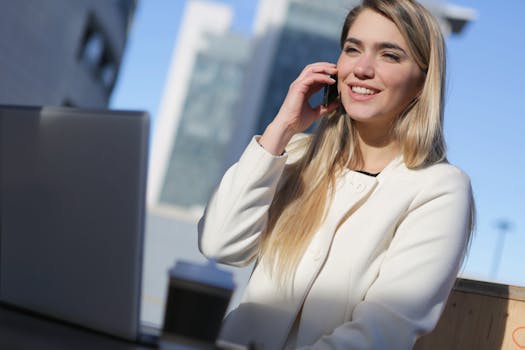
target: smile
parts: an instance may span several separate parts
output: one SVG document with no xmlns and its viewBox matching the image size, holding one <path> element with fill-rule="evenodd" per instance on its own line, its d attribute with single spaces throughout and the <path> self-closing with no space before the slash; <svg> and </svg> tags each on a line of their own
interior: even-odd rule
<svg viewBox="0 0 525 350">
<path fill-rule="evenodd" d="M 373 95 L 378 93 L 378 91 L 377 90 L 373 90 L 365 87 L 359 86 L 351 86 L 351 89 L 354 93 L 362 95 Z"/>
<path fill-rule="evenodd" d="M 378 94 L 382 91 L 371 86 L 360 83 L 349 83 L 348 86 L 348 92 L 350 97 L 353 101 L 360 102 L 366 102 L 375 99 Z"/>
</svg>

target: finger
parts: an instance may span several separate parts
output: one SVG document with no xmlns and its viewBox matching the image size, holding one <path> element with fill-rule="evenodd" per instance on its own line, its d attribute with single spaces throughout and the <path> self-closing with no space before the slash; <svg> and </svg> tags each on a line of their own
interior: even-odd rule
<svg viewBox="0 0 525 350">
<path fill-rule="evenodd" d="M 336 64 L 329 62 L 315 62 L 305 66 L 305 70 L 314 70 L 316 71 L 320 69 L 332 69 L 336 67 Z"/>
<path fill-rule="evenodd" d="M 307 98 L 309 98 L 315 93 L 320 90 L 325 86 L 335 84 L 335 80 L 329 76 L 324 74 L 318 73 L 317 74 L 313 74 L 303 79 L 301 83 L 306 89 L 304 92 Z"/>
<path fill-rule="evenodd" d="M 311 73 L 322 73 L 330 75 L 331 74 L 335 74 L 337 73 L 337 69 L 335 64 L 327 62 L 319 62 L 311 64 L 310 64 L 306 66 L 303 70 L 300 75 Z"/>
<path fill-rule="evenodd" d="M 328 75 L 321 73 L 311 73 L 299 79 L 298 78 L 298 83 L 307 86 L 311 86 L 318 85 L 323 86 L 327 84 L 331 85 L 335 83 L 335 79 L 332 78 Z"/>
<path fill-rule="evenodd" d="M 297 93 L 304 95 L 308 97 L 314 93 L 318 91 L 327 84 L 332 84 L 336 81 L 325 74 L 319 73 L 311 74 L 307 76 L 298 78 L 290 85 L 289 90 L 290 92 Z"/>
<path fill-rule="evenodd" d="M 327 114 L 335 110 L 336 110 L 340 103 L 341 102 L 337 99 L 333 100 L 328 106 L 325 106 L 321 104 L 317 106 L 314 110 L 321 115 Z"/>
</svg>

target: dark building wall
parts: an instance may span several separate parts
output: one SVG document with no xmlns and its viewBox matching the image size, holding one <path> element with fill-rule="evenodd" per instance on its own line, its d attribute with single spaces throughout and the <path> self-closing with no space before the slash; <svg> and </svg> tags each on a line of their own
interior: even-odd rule
<svg viewBox="0 0 525 350">
<path fill-rule="evenodd" d="M 68 105 L 88 107 L 103 107 L 107 106 L 118 70 L 126 41 L 129 23 L 135 8 L 136 0 L 0 0 L 0 104 L 40 105 Z"/>
</svg>

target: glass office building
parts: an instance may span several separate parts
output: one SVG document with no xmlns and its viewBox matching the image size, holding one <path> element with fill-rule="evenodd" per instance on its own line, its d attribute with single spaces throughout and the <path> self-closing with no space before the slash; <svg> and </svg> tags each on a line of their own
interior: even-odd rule
<svg viewBox="0 0 525 350">
<path fill-rule="evenodd" d="M 175 139 L 170 155 L 160 197 L 160 203 L 185 208 L 202 208 L 209 197 L 217 181 L 223 173 L 226 154 L 237 116 L 237 104 L 242 95 L 242 85 L 246 63 L 249 57 L 250 45 L 248 39 L 232 34 L 214 34 L 208 33 L 202 38 L 205 42 L 204 49 L 197 53 L 195 62 L 177 130 Z"/>
</svg>

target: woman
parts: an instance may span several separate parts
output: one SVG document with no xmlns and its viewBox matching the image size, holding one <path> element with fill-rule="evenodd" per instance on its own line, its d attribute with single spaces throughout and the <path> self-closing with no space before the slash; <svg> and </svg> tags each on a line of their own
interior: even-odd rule
<svg viewBox="0 0 525 350">
<path fill-rule="evenodd" d="M 366 0 L 348 14 L 342 30 L 341 43 L 342 51 L 336 64 L 321 62 L 308 65 L 292 84 L 279 112 L 260 138 L 253 139 L 237 164 L 228 170 L 199 223 L 199 246 L 203 254 L 220 262 L 240 267 L 256 260 L 256 265 L 240 305 L 227 316 L 221 334 L 222 339 L 243 344 L 254 342 L 264 349 L 298 348 L 305 349 L 410 349 L 417 338 L 433 329 L 442 311 L 460 266 L 470 234 L 473 207 L 469 178 L 462 171 L 446 162 L 442 127 L 445 68 L 444 42 L 437 21 L 422 7 L 413 0 Z M 326 84 L 335 84 L 330 74 L 336 74 L 340 99 L 326 106 L 310 107 L 308 98 Z M 318 119 L 322 119 L 314 136 L 290 142 L 293 136 L 303 131 Z"/>
</svg>

